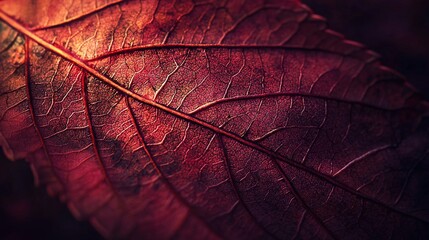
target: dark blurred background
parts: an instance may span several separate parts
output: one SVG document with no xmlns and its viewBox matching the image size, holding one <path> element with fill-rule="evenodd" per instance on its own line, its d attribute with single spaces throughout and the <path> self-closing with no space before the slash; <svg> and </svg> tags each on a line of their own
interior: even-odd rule
<svg viewBox="0 0 429 240">
<path fill-rule="evenodd" d="M 343 34 L 349 39 L 360 42 L 382 55 L 382 61 L 385 65 L 397 70 L 407 77 L 417 90 L 429 98 L 429 1 L 425 0 L 303 0 L 303 2 L 312 8 L 314 12 L 327 18 L 330 28 Z M 31 171 L 25 161 L 12 162 L 7 160 L 1 152 L 0 157 L 0 239 L 100 239 L 100 237 L 86 221 L 76 221 L 70 214 L 67 208 L 56 199 L 50 198 L 43 188 L 35 188 Z"/>
<path fill-rule="evenodd" d="M 327 18 L 330 28 L 343 34 L 349 39 L 360 42 L 367 46 L 371 49 L 381 54 L 383 64 L 396 70 L 405 75 L 418 91 L 429 98 L 429 1 L 425 0 L 315 0 L 301 0 L 306 4 L 312 8 L 316 13 Z"/>
</svg>

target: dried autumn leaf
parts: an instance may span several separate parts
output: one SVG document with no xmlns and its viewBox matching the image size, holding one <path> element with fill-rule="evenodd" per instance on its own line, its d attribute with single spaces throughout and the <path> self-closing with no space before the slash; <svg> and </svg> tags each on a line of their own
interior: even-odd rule
<svg viewBox="0 0 429 240">
<path fill-rule="evenodd" d="M 0 55 L 0 142 L 10 159 L 26 158 L 32 166 L 37 179 L 66 203 L 77 218 L 88 219 L 106 238 L 228 238 L 233 239 L 290 238 L 428 238 L 429 234 L 429 159 L 428 102 L 420 98 L 398 74 L 380 65 L 375 54 L 327 29 L 324 20 L 297 1 L 176 1 L 112 1 L 57 1 L 0 1 Z"/>
</svg>

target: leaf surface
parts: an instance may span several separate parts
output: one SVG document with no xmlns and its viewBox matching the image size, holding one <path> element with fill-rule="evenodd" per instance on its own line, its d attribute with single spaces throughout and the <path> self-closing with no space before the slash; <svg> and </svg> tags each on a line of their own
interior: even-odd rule
<svg viewBox="0 0 429 240">
<path fill-rule="evenodd" d="M 325 20 L 297 1 L 177 1 L 118 1 L 91 3 L 62 0 L 57 4 L 24 0 L 13 3 L 4 0 L 0 5 L 0 55 L 0 142 L 10 159 L 26 158 L 32 166 L 37 179 L 66 203 L 77 218 L 88 219 L 106 238 L 120 238 L 271 239 L 413 238 L 429 236 L 429 120 L 429 104 L 414 91 L 401 76 L 380 64 L 376 54 L 326 28 Z M 52 9 L 47 15 L 43 9 Z"/>
</svg>

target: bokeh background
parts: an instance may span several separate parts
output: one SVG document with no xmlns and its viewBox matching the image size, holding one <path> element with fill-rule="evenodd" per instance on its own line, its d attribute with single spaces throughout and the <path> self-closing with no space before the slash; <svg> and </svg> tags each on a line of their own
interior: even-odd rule
<svg viewBox="0 0 429 240">
<path fill-rule="evenodd" d="M 318 14 L 327 18 L 330 28 L 343 34 L 349 39 L 360 42 L 382 55 L 382 61 L 385 65 L 397 70 L 407 77 L 417 90 L 429 99 L 429 1 L 425 0 L 302 0 Z M 66 207 L 57 200 L 49 197 L 43 188 L 35 188 L 31 171 L 25 161 L 8 161 L 0 150 L 0 239 L 14 240 L 19 239 L 27 240 L 32 239 L 102 239 L 93 229 L 88 222 L 75 220 Z"/>
</svg>

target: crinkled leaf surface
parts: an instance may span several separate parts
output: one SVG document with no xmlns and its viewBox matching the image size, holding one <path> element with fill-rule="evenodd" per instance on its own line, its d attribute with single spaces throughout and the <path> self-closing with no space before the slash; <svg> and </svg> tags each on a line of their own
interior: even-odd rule
<svg viewBox="0 0 429 240">
<path fill-rule="evenodd" d="M 323 19 L 296 0 L 278 1 L 73 1 L 11 0 L 0 2 L 0 142 L 10 159 L 26 158 L 31 165 L 38 181 L 66 203 L 77 218 L 88 219 L 106 238 L 251 239 L 302 239 L 429 238 L 429 105 L 396 73 L 380 65 L 376 54 L 334 32 L 327 30 Z"/>
</svg>

